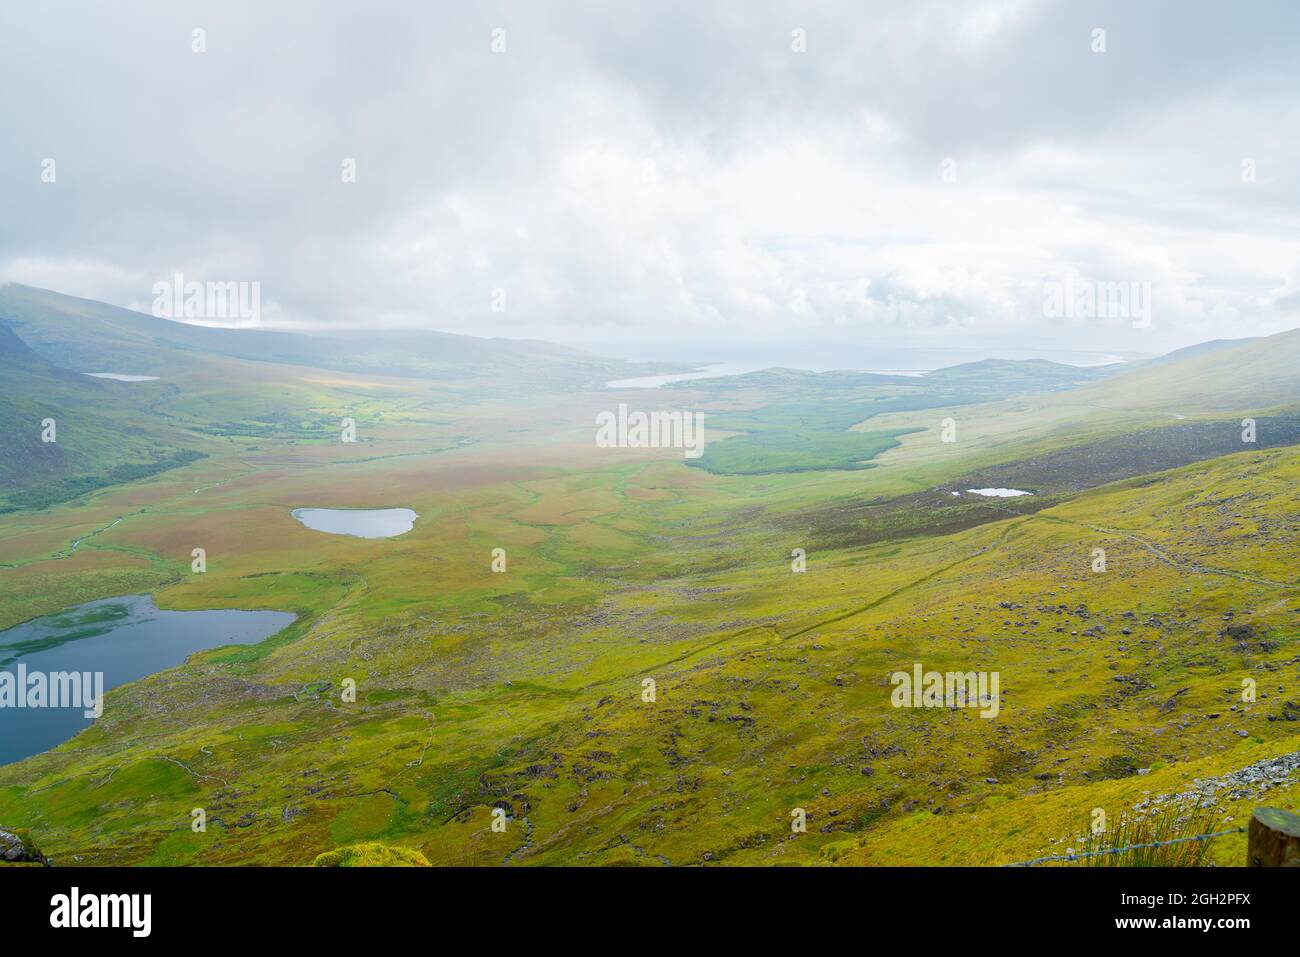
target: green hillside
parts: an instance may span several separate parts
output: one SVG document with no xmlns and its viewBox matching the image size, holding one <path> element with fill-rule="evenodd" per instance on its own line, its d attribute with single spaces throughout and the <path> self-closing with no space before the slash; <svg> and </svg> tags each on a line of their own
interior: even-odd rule
<svg viewBox="0 0 1300 957">
<path fill-rule="evenodd" d="M 1272 336 L 1242 340 L 1171 361 L 1142 367 L 1075 391 L 1071 400 L 1112 408 L 1168 411 L 1183 414 L 1249 409 L 1261 410 L 1280 405 L 1292 405 L 1300 401 L 1300 330 L 1292 330 Z"/>
<path fill-rule="evenodd" d="M 55 367 L 13 335 L 1 336 L 7 423 L 52 410 L 70 420 L 66 457 L 85 456 L 109 482 L 61 503 L 0 514 L 0 627 L 96 598 L 148 592 L 163 609 L 278 609 L 298 614 L 295 624 L 259 645 L 218 648 L 109 693 L 103 718 L 61 747 L 0 768 L 0 826 L 25 829 L 56 864 L 310 864 L 400 860 L 445 865 L 1003 864 L 1072 848 L 1097 807 L 1116 822 L 1146 799 L 1175 807 L 1210 780 L 1214 820 L 1241 821 L 1255 803 L 1300 806 L 1300 704 L 1293 687 L 1300 639 L 1300 422 L 1300 338 L 1291 333 L 1122 371 L 988 362 L 917 378 L 777 373 L 618 395 L 638 404 L 704 411 L 713 467 L 691 467 L 678 450 L 604 449 L 593 443 L 594 414 L 611 406 L 609 389 L 534 385 L 526 401 L 482 387 L 192 351 L 184 369 L 166 365 L 176 343 L 142 346 L 130 371 L 165 375 L 158 383 L 104 383 Z M 1000 675 L 995 716 L 964 707 L 895 707 L 891 679 L 916 667 Z M 300 507 L 411 507 L 419 516 L 411 532 L 386 540 L 321 534 L 292 518 Z M 115 480 L 105 464 L 170 440 L 207 457 L 140 479 Z M 1239 835 L 1209 845 L 1210 862 L 1241 863 Z M 54 352 L 65 316 L 28 321 Z M 1007 500 L 970 494 L 987 483 L 1036 493 Z M 1242 443 L 1240 419 L 1257 416 L 1258 442 Z M 358 441 L 340 441 L 341 417 L 356 419 Z M 208 570 L 193 574 L 188 555 L 203 546 Z M 193 808 L 208 809 L 208 830 L 190 829 Z M 956 419 L 956 442 L 940 438 L 945 417 Z"/>
<path fill-rule="evenodd" d="M 786 370 L 774 370 L 687 384 L 665 390 L 670 395 L 702 395 L 714 400 L 741 400 L 743 410 L 710 415 L 707 427 L 715 432 L 740 434 L 712 441 L 702 456 L 687 463 L 717 474 L 750 475 L 831 470 L 855 470 L 875 467 L 870 460 L 899 444 L 898 437 L 928 431 L 920 424 L 893 429 L 875 427 L 875 419 L 893 414 L 974 405 L 1009 396 L 1056 392 L 1104 377 L 1109 371 L 1072 367 L 1044 360 L 988 360 L 941 369 L 916 378 L 849 372 L 809 373 Z"/>
<path fill-rule="evenodd" d="M 179 430 L 149 414 L 149 405 L 163 393 L 155 383 L 128 384 L 92 378 L 59 368 L 34 352 L 8 327 L 0 324 L 0 416 L 6 424 L 5 455 L 0 458 L 0 511 L 44 507 L 97 489 L 139 479 L 195 460 L 202 455 Z M 127 402 L 122 398 L 132 385 L 136 391 Z"/>
</svg>

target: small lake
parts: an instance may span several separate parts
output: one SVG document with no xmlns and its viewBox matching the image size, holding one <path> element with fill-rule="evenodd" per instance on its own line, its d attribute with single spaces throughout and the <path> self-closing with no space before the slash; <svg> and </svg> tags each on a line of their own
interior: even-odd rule
<svg viewBox="0 0 1300 957">
<path fill-rule="evenodd" d="M 178 665 L 195 652 L 226 645 L 257 643 L 290 625 L 296 616 L 287 612 L 224 610 L 186 611 L 160 611 L 147 594 L 98 600 L 20 624 L 0 633 L 0 672 L 8 672 L 13 678 L 0 677 L 0 695 L 7 682 L 13 694 L 23 665 L 30 689 L 32 673 L 103 673 L 103 691 Z M 0 764 L 10 763 L 57 746 L 93 723 L 83 707 L 18 707 L 0 697 Z"/>
<path fill-rule="evenodd" d="M 763 367 L 750 364 L 714 363 L 703 366 L 692 372 L 643 376 L 609 381 L 604 384 L 608 389 L 660 388 L 665 385 L 702 379 L 744 374 L 749 372 L 760 371 Z"/>
<path fill-rule="evenodd" d="M 306 526 L 315 530 L 332 534 L 349 535 L 366 538 L 386 538 L 398 536 L 411 530 L 419 514 L 408 508 L 374 509 L 346 509 L 300 508 L 292 511 L 292 516 Z"/>
<path fill-rule="evenodd" d="M 688 373 L 654 375 L 607 381 L 604 386 L 609 389 L 658 388 L 663 386 L 714 378 L 743 375 L 755 372 L 765 371 L 781 367 L 770 363 L 714 363 Z M 929 370 L 891 370 L 837 369 L 836 371 L 888 376 L 920 377 L 926 375 Z M 816 369 L 817 373 L 832 370 Z"/>
<path fill-rule="evenodd" d="M 1010 488 L 996 487 L 998 488 L 967 489 L 967 493 L 988 497 L 1014 497 L 1032 495 L 1033 493 L 1026 491 Z"/>
<path fill-rule="evenodd" d="M 83 373 L 87 376 L 117 381 L 128 382 L 157 381 L 160 377 L 156 376 L 123 374 L 106 372 L 93 372 L 89 373 Z"/>
</svg>

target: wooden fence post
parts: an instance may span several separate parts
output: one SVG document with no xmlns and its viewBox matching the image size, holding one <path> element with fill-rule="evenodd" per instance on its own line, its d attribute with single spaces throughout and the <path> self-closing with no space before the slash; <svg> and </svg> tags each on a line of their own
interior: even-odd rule
<svg viewBox="0 0 1300 957">
<path fill-rule="evenodd" d="M 1300 815 L 1277 808 L 1261 807 L 1254 810 L 1249 827 L 1247 866 L 1258 867 L 1300 867 Z"/>
</svg>

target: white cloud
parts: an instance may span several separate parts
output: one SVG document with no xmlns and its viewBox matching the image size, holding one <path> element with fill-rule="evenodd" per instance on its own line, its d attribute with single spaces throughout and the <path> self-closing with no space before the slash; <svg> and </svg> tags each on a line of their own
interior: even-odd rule
<svg viewBox="0 0 1300 957">
<path fill-rule="evenodd" d="M 210 53 L 188 53 L 191 13 L 148 3 L 71 18 L 42 8 L 0 30 L 0 52 L 19 94 L 0 103 L 0 119 L 14 148 L 1 156 L 0 276 L 125 304 L 147 303 L 151 283 L 176 271 L 201 278 L 257 280 L 287 325 L 397 325 L 582 341 L 804 341 L 819 337 L 1036 337 L 1070 346 L 1159 350 L 1209 336 L 1254 334 L 1297 324 L 1297 131 L 1294 11 L 1281 3 L 1240 17 L 1210 5 L 1102 5 L 1085 15 L 1064 3 L 817 4 L 770 2 L 747 5 L 744 18 L 683 3 L 623 5 L 619 10 L 505 4 L 485 11 L 441 5 L 358 21 L 350 4 L 205 9 Z M 1041 282 L 1070 273 L 1095 280 L 1149 280 L 1156 302 L 1151 330 L 1045 319 Z M 1086 43 L 1093 21 L 1107 24 L 1110 51 L 1094 56 Z M 48 154 L 59 158 L 58 184 L 39 183 L 36 164 Z M 490 54 L 487 31 L 501 23 L 509 33 L 508 53 Z M 791 26 L 807 27 L 808 53 L 789 52 Z M 357 183 L 340 183 L 341 158 L 357 159 Z M 1241 182 L 1242 158 L 1256 160 L 1258 182 Z M 955 160 L 956 182 L 941 181 L 943 159 Z M 494 291 L 505 290 L 506 311 L 493 311 Z"/>
</svg>

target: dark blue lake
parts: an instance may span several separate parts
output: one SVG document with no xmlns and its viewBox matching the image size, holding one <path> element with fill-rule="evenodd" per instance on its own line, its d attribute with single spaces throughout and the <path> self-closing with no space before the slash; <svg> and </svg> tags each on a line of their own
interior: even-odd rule
<svg viewBox="0 0 1300 957">
<path fill-rule="evenodd" d="M 160 611 L 148 595 L 137 595 L 98 600 L 20 624 L 0 633 L 0 672 L 8 672 L 11 677 L 0 676 L 0 764 L 10 763 L 57 746 L 94 722 L 81 707 L 18 707 L 3 696 L 16 690 L 21 665 L 29 675 L 102 673 L 103 691 L 178 665 L 195 652 L 225 645 L 257 643 L 288 626 L 296 616 L 286 612 L 225 610 L 187 611 Z"/>
</svg>

